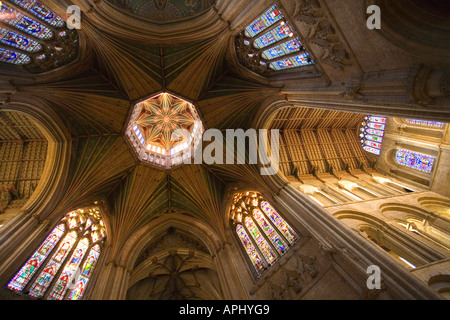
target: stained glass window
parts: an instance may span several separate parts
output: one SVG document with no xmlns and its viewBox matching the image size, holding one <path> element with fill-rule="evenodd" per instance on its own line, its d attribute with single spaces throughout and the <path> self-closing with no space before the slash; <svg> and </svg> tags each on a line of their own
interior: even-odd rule
<svg viewBox="0 0 450 320">
<path fill-rule="evenodd" d="M 297 37 L 296 39 L 285 42 L 279 45 L 267 50 L 262 53 L 262 57 L 266 59 L 267 60 L 271 60 L 287 54 L 293 53 L 297 52 L 301 50 L 301 43 L 300 41 Z"/>
<path fill-rule="evenodd" d="M 20 53 L 14 51 L 1 48 L 0 49 L 0 61 L 12 64 L 19 65 L 26 64 L 30 62 L 31 61 L 30 57 L 24 54 Z"/>
<path fill-rule="evenodd" d="M 21 291 L 44 261 L 63 235 L 65 230 L 65 225 L 58 225 L 52 232 L 38 249 L 22 268 L 10 282 L 8 285 L 9 288 L 17 291 Z"/>
<path fill-rule="evenodd" d="M 310 65 L 314 63 L 312 58 L 299 38 L 296 34 L 294 27 L 288 22 L 276 5 L 269 9 L 260 17 L 247 27 L 236 39 L 237 52 L 239 60 L 250 68 L 260 73 L 269 72 L 273 72 Z"/>
<path fill-rule="evenodd" d="M 287 23 L 283 23 L 276 27 L 276 28 L 269 31 L 255 40 L 253 45 L 257 48 L 264 48 L 278 41 L 286 38 L 293 35 L 293 32 L 289 25 L 285 24 Z"/>
<path fill-rule="evenodd" d="M 35 20 L 28 17 L 10 7 L 3 3 L 0 10 L 1 13 L 10 15 L 7 17 L 2 19 L 2 21 L 12 26 L 37 38 L 42 39 L 49 39 L 53 37 L 53 32 L 48 28 Z"/>
<path fill-rule="evenodd" d="M 70 299 L 75 300 L 81 298 L 94 266 L 97 262 L 100 255 L 100 249 L 106 236 L 104 225 L 98 208 L 89 208 L 87 209 L 80 209 L 69 213 L 62 219 L 62 223 L 56 227 L 32 256 L 9 283 L 6 287 L 19 292 L 26 291 L 31 297 L 52 300 Z"/>
<path fill-rule="evenodd" d="M 0 27 L 0 42 L 7 45 L 26 51 L 31 52 L 36 52 L 42 49 L 41 44 L 36 41 L 27 38 L 14 32 L 8 30 Z"/>
<path fill-rule="evenodd" d="M 419 126 L 423 126 L 435 128 L 443 128 L 444 124 L 444 123 L 436 121 L 414 120 L 416 119 L 405 119 L 406 122 L 411 124 Z"/>
<path fill-rule="evenodd" d="M 292 244 L 297 240 L 297 236 L 296 234 L 291 227 L 287 224 L 285 220 L 279 216 L 279 215 L 275 210 L 268 202 L 264 201 L 261 202 L 261 207 L 263 211 L 282 233 L 291 244 Z"/>
<path fill-rule="evenodd" d="M 360 132 L 360 138 L 363 149 L 368 152 L 377 155 L 381 155 L 381 150 L 384 134 L 386 127 L 387 118 L 377 116 L 369 115 L 364 118 L 363 124 L 362 122 Z"/>
<path fill-rule="evenodd" d="M 37 17 L 43 20 L 51 25 L 55 27 L 63 27 L 65 24 L 64 20 L 62 19 L 38 1 L 34 0 L 10 0 L 14 3 L 25 9 Z"/>
<path fill-rule="evenodd" d="M 307 65 L 312 64 L 312 61 L 309 54 L 307 53 L 303 53 L 305 54 L 297 55 L 297 56 L 284 59 L 273 62 L 270 64 L 270 68 L 274 70 L 280 70 L 292 68 Z"/>
<path fill-rule="evenodd" d="M 399 149 L 396 153 L 395 158 L 397 162 L 401 165 L 420 171 L 428 173 L 432 172 L 435 161 L 435 157 L 427 155 L 420 153 L 409 151 L 410 150 Z"/>
<path fill-rule="evenodd" d="M 276 259 L 276 255 L 272 248 L 271 248 L 266 240 L 262 235 L 253 220 L 252 218 L 246 217 L 245 220 L 245 225 L 247 229 L 250 233 L 256 244 L 260 249 L 264 257 L 269 264 L 272 264 Z"/>
<path fill-rule="evenodd" d="M 34 73 L 46 71 L 56 68 L 72 61 L 76 58 L 79 46 L 77 30 L 69 30 L 64 20 L 53 12 L 40 1 L 34 0 L 8 0 L 6 1 L 0 1 L 0 15 L 2 24 L 0 28 L 0 44 L 11 47 L 11 51 L 5 48 L 0 48 L 0 61 L 17 65 L 23 65 L 26 70 Z M 46 53 L 43 53 L 45 47 Z"/>
<path fill-rule="evenodd" d="M 81 273 L 75 283 L 75 285 L 70 294 L 68 300 L 80 300 L 83 294 L 93 269 L 97 262 L 100 255 L 100 245 L 95 245 L 91 250 L 82 268 Z"/>
<path fill-rule="evenodd" d="M 233 202 L 230 213 L 232 221 L 236 226 L 236 232 L 245 250 L 257 272 L 258 276 L 262 274 L 265 269 L 269 267 L 289 250 L 289 245 L 294 245 L 298 238 L 297 234 L 288 224 L 262 196 L 255 192 L 247 192 L 245 193 L 239 193 L 234 196 Z"/>
<path fill-rule="evenodd" d="M 243 226 L 239 224 L 236 228 L 236 232 L 237 232 L 239 238 L 252 262 L 257 271 L 260 272 L 264 269 L 264 264 L 257 251 L 256 248 L 250 239 L 246 231 Z"/>
<path fill-rule="evenodd" d="M 276 5 L 274 5 L 265 13 L 251 24 L 245 29 L 245 33 L 247 37 L 253 37 L 283 18 L 282 14 L 281 13 L 278 9 Z"/>
</svg>

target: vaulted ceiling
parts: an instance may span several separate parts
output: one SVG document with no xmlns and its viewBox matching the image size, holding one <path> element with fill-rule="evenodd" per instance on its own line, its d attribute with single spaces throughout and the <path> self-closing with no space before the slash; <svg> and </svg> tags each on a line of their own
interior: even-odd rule
<svg viewBox="0 0 450 320">
<path fill-rule="evenodd" d="M 128 237 L 153 218 L 172 212 L 182 212 L 209 225 L 217 234 L 225 236 L 222 208 L 228 186 L 244 182 L 249 188 L 264 188 L 264 183 L 255 165 L 186 165 L 169 171 L 161 170 L 139 162 L 128 145 L 123 133 L 132 107 L 135 102 L 164 91 L 171 92 L 192 102 L 196 105 L 206 128 L 226 129 L 251 128 L 256 112 L 268 101 L 282 98 L 280 82 L 274 84 L 238 67 L 233 50 L 233 34 L 228 25 L 214 10 L 206 10 L 203 14 L 184 19 L 180 24 L 156 25 L 131 13 L 133 1 L 114 1 L 110 3 L 127 3 L 122 11 L 107 2 L 100 2 L 92 14 L 83 15 L 83 28 L 79 31 L 81 47 L 79 59 L 59 73 L 30 76 L 24 75 L 16 84 L 22 96 L 45 104 L 61 118 L 72 135 L 73 147 L 71 166 L 63 196 L 55 211 L 70 210 L 73 205 L 86 199 L 106 198 L 110 208 L 110 226 L 115 237 L 112 250 L 120 250 Z M 302 126 L 357 126 L 359 117 L 334 111 L 313 111 L 301 108 L 281 110 L 277 115 L 272 128 L 298 128 Z M 63 9 L 53 4 L 51 8 L 58 12 Z M 169 3 L 178 1 L 161 1 Z"/>
</svg>

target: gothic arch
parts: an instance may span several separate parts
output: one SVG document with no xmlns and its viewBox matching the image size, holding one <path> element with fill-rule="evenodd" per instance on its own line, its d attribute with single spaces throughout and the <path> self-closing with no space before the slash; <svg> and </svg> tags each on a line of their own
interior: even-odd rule
<svg viewBox="0 0 450 320">
<path fill-rule="evenodd" d="M 47 160 L 39 183 L 31 198 L 25 205 L 22 210 L 25 213 L 32 214 L 42 220 L 46 219 L 59 198 L 63 195 L 63 186 L 65 182 L 70 162 L 71 148 L 71 137 L 69 132 L 57 114 L 49 110 L 45 104 L 37 100 L 31 101 L 25 101 L 13 95 L 11 103 L 4 106 L 2 110 L 22 113 L 32 118 L 45 137 L 48 142 Z"/>
<path fill-rule="evenodd" d="M 150 293 L 146 291 L 146 295 L 150 294 L 152 299 L 177 299 L 181 298 L 188 299 L 204 299 L 211 300 L 224 299 L 218 274 L 221 269 L 217 266 L 213 255 L 199 235 L 197 230 L 190 230 L 180 229 L 179 223 L 171 223 L 167 229 L 159 228 L 155 230 L 153 238 L 139 255 L 130 273 L 126 297 L 133 299 L 135 291 L 151 289 Z M 155 285 L 164 287 L 155 289 Z"/>
<path fill-rule="evenodd" d="M 441 216 L 446 219 L 450 219 L 450 201 L 447 199 L 435 197 L 422 197 L 418 199 L 418 203 L 423 207 Z"/>
<path fill-rule="evenodd" d="M 412 268 L 425 264 L 442 259 L 446 256 L 435 248 L 431 248 L 421 241 L 421 239 L 410 235 L 398 225 L 398 222 L 406 221 L 409 216 L 388 218 L 385 220 L 363 212 L 344 210 L 346 211 L 339 211 L 333 214 L 336 218 L 340 220 L 364 237 L 372 241 L 403 263 L 409 264 Z M 343 222 L 346 218 L 350 221 Z"/>
<path fill-rule="evenodd" d="M 428 285 L 442 295 L 445 299 L 450 300 L 450 275 L 446 274 L 439 274 L 437 275 L 431 275 L 428 280 Z"/>
<path fill-rule="evenodd" d="M 63 276 L 69 263 L 69 257 L 75 258 L 75 246 L 80 249 L 85 246 L 84 252 L 81 256 L 77 254 L 78 265 L 81 269 L 81 261 L 86 261 L 83 264 L 83 268 L 87 266 L 88 254 L 91 255 L 96 246 L 97 256 L 95 259 L 95 270 L 99 270 L 105 259 L 105 249 L 108 245 L 109 225 L 104 221 L 107 221 L 103 205 L 99 203 L 90 203 L 86 202 L 87 207 L 77 207 L 70 211 L 65 212 L 57 221 L 52 221 L 47 220 L 36 228 L 36 231 L 22 243 L 16 246 L 15 252 L 5 260 L 3 265 L 5 267 L 0 276 L 2 283 L 8 283 L 11 289 L 17 290 L 20 295 L 29 293 L 31 283 L 34 282 L 33 288 L 38 282 L 36 276 L 41 277 L 47 267 L 56 268 L 56 269 L 49 281 L 45 290 L 38 295 L 33 297 L 40 299 L 46 297 L 50 294 L 50 288 L 53 286 L 52 296 L 56 288 L 56 282 L 61 281 L 59 277 Z M 30 277 L 27 285 L 21 289 L 15 285 L 10 286 L 25 266 L 29 266 L 29 262 L 36 257 L 41 248 L 37 247 L 50 239 L 50 231 L 52 235 L 59 233 L 63 235 L 48 251 L 51 255 L 46 254 L 44 258 L 40 258 L 42 264 L 36 267 L 36 273 Z M 57 249 L 62 250 L 60 239 L 70 239 L 69 234 L 76 234 L 70 247 L 59 262 L 59 267 L 55 263 L 56 260 L 52 260 Z M 92 273 L 89 270 L 86 275 L 90 285 L 82 287 L 84 296 L 90 296 L 95 283 L 99 276 L 99 271 Z M 72 219 L 77 220 L 75 224 L 69 227 Z M 7 296 L 12 299 L 12 293 L 6 295 L 2 292 L 2 296 Z M 80 245 L 85 240 L 89 241 L 80 247 Z M 77 274 L 71 273 L 76 281 Z M 91 226 L 95 225 L 95 229 L 90 229 Z M 45 253 L 39 252 L 40 256 Z M 64 296 L 55 299 L 62 299 Z M 61 225 L 65 226 L 61 230 Z M 61 231 L 56 232 L 57 228 Z M 95 232 L 97 235 L 94 240 Z M 26 265 L 23 261 L 27 261 Z M 90 268 L 94 268 L 93 264 Z M 78 276 L 78 280 L 82 279 Z M 66 284 L 65 288 L 69 288 Z M 37 291 L 33 294 L 38 294 Z"/>
<path fill-rule="evenodd" d="M 223 273 L 231 273 L 233 278 L 239 277 L 234 270 L 235 266 L 230 259 L 229 244 L 225 239 L 221 239 L 203 222 L 194 218 L 190 215 L 174 214 L 167 213 L 154 219 L 134 233 L 123 245 L 117 246 L 114 242 L 118 235 L 113 235 L 112 243 L 109 248 L 107 261 L 103 267 L 103 274 L 106 278 L 114 273 L 120 286 L 111 287 L 109 283 L 99 280 L 100 284 L 94 289 L 93 298 L 112 299 L 125 299 L 129 288 L 134 284 L 140 281 L 148 268 L 152 268 L 151 263 L 153 258 L 164 259 L 174 255 L 180 255 L 186 258 L 192 255 L 199 259 L 199 263 L 216 273 L 219 278 L 226 277 Z M 175 230 L 200 245 L 200 247 L 181 247 L 173 251 L 163 249 L 149 254 L 145 253 L 146 248 L 157 243 L 158 239 L 164 236 L 168 230 Z M 233 295 L 246 296 L 239 283 L 225 283 L 221 280 L 220 285 L 225 295 Z"/>
</svg>

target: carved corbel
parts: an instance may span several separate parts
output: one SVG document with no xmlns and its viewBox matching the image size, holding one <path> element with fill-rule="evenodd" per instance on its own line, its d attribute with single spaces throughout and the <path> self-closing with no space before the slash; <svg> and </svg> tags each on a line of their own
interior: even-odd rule
<svg viewBox="0 0 450 320">
<path fill-rule="evenodd" d="M 417 71 L 411 78 L 409 86 L 410 97 L 413 103 L 423 106 L 431 104 L 438 98 L 450 95 L 450 72 L 442 70 L 438 71 L 426 66 L 418 66 Z"/>
<path fill-rule="evenodd" d="M 293 16 L 295 20 L 305 23 L 308 29 L 305 40 L 310 44 L 314 45 L 322 51 L 317 61 L 330 65 L 339 70 L 343 69 L 345 65 L 350 65 L 348 52 L 344 47 L 340 38 L 332 25 L 328 16 L 318 0 L 297 0 L 295 4 Z"/>
</svg>

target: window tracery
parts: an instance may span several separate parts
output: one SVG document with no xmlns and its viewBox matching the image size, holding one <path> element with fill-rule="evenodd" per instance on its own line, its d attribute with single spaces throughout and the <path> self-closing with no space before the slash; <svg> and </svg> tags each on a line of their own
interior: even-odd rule
<svg viewBox="0 0 450 320">
<path fill-rule="evenodd" d="M 45 298 L 49 300 L 80 300 L 83 295 L 94 268 L 98 261 L 106 235 L 105 227 L 98 208 L 90 208 L 88 209 L 81 209 L 68 213 L 54 229 L 8 284 L 9 289 L 19 292 L 25 292 L 30 296 L 36 298 Z"/>
<path fill-rule="evenodd" d="M 64 20 L 53 12 L 40 2 L 35 0 L 11 0 L 7 1 L 0 1 L 0 61 L 6 63 L 24 67 L 31 72 L 41 72 L 53 69 L 75 60 L 78 54 L 78 45 L 79 43 L 77 31 L 68 29 Z"/>
<path fill-rule="evenodd" d="M 313 65 L 313 60 L 293 28 L 286 19 L 276 5 L 274 5 L 242 31 L 236 38 L 236 50 L 238 58 L 243 65 L 261 74 L 273 72 L 310 65 Z"/>
<path fill-rule="evenodd" d="M 237 235 L 256 271 L 259 276 L 266 269 L 272 265 L 283 255 L 288 251 L 290 246 L 294 245 L 298 239 L 298 235 L 294 230 L 264 198 L 259 194 L 255 192 L 248 192 L 244 193 L 239 193 L 234 196 L 233 202 L 230 213 L 235 229 Z"/>
<path fill-rule="evenodd" d="M 377 155 L 381 155 L 381 149 L 383 141 L 384 134 L 386 127 L 387 118 L 369 115 L 364 118 L 364 120 L 361 125 L 360 130 L 360 139 L 363 149 L 368 152 Z"/>
<path fill-rule="evenodd" d="M 444 123 L 436 121 L 417 120 L 415 119 L 405 119 L 405 123 L 406 121 L 409 125 L 410 124 L 418 126 L 436 128 L 443 128 L 444 124 Z"/>
<path fill-rule="evenodd" d="M 431 173 L 433 169 L 435 161 L 435 157 L 412 151 L 403 149 L 399 149 L 395 155 L 395 159 L 397 163 L 403 166 L 416 170 L 427 173 Z"/>
</svg>

